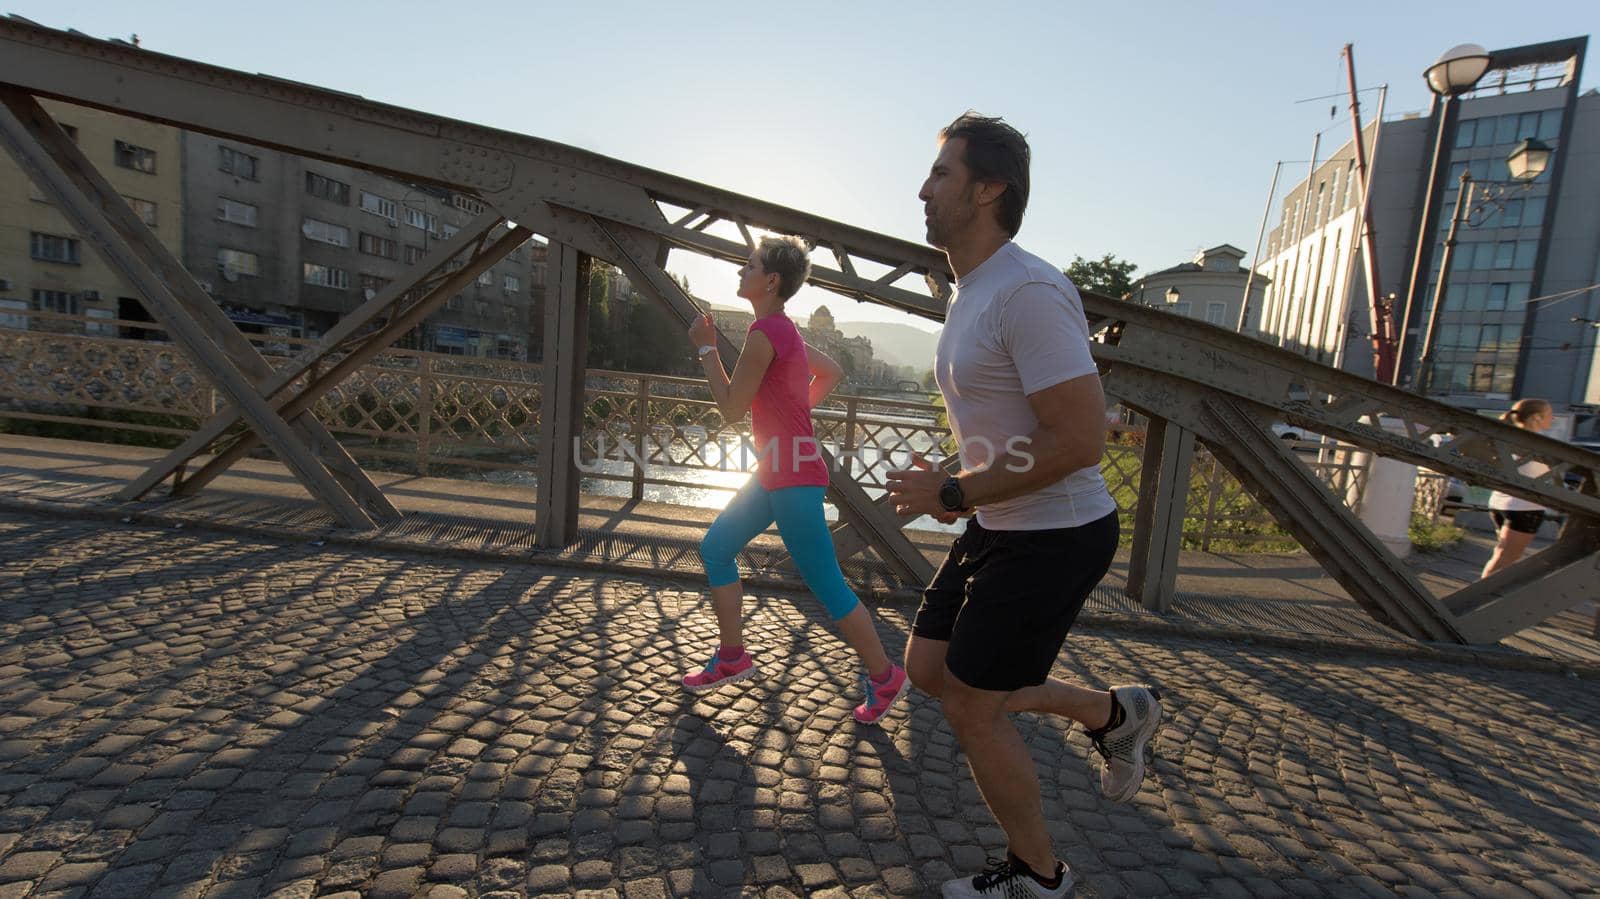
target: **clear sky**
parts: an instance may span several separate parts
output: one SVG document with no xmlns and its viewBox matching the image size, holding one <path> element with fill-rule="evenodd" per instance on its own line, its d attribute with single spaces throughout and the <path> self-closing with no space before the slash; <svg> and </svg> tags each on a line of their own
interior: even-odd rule
<svg viewBox="0 0 1600 899">
<path fill-rule="evenodd" d="M 1148 272 L 1185 261 L 1198 249 L 1226 242 L 1252 251 L 1276 160 L 1306 160 L 1314 133 L 1329 128 L 1323 147 L 1336 148 L 1350 133 L 1343 100 L 1296 101 L 1344 90 L 1340 48 L 1352 41 L 1361 87 L 1389 83 L 1388 113 L 1426 109 L 1429 96 L 1420 74 L 1443 50 L 1464 41 L 1499 48 L 1594 33 L 1600 25 L 1600 2 L 1549 0 L 1528 6 L 1483 0 L 1320 3 L 1068 2 L 620 2 L 289 0 L 252 4 L 0 0 L 0 10 L 103 37 L 137 35 L 147 49 L 352 92 L 380 101 L 556 140 L 908 239 L 923 237 L 918 187 L 934 155 L 936 130 L 967 108 L 1004 116 L 1028 134 L 1033 149 L 1032 198 L 1019 243 L 1058 264 L 1114 252 Z M 806 314 L 821 301 L 841 320 L 905 320 L 902 315 L 808 288 L 792 301 L 792 313 Z M 733 267 L 714 263 L 684 264 L 694 292 L 725 305 L 735 305 Z M 1591 45 L 1583 89 L 1600 84 L 1600 46 Z M 1290 183 L 1302 176 L 1301 163 L 1285 171 Z"/>
</svg>

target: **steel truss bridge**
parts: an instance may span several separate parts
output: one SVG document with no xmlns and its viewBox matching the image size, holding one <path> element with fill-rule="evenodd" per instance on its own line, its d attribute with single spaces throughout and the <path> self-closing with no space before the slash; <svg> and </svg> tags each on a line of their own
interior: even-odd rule
<svg viewBox="0 0 1600 899">
<path fill-rule="evenodd" d="M 142 294 L 147 308 L 231 403 L 119 493 L 130 502 L 169 482 L 173 494 L 192 494 L 262 443 L 346 526 L 361 530 L 401 514 L 308 409 L 356 368 L 384 350 L 535 232 L 551 241 L 543 331 L 543 383 L 534 529 L 542 546 L 566 546 L 577 529 L 578 483 L 573 436 L 581 426 L 588 309 L 582 291 L 592 259 L 619 267 L 639 290 L 687 325 L 697 306 L 665 269 L 671 250 L 739 263 L 749 255 L 755 230 L 803 235 L 818 251 L 811 284 L 942 322 L 952 280 L 944 256 L 933 249 L 561 144 L 386 105 L 345 93 L 172 57 L 14 18 L 0 19 L 0 140 L 87 241 Z M 1489 643 L 1539 622 L 1600 590 L 1600 456 L 1323 365 L 1217 327 L 1086 292 L 1084 300 L 1108 396 L 1149 417 L 1128 585 L 1147 608 L 1165 609 L 1174 591 L 1190 456 L 1199 439 L 1374 618 L 1416 640 Z M 349 314 L 285 369 L 271 367 L 37 101 L 42 97 L 234 139 L 477 197 L 487 211 Z M 1529 500 L 1568 516 L 1556 544 L 1448 597 L 1435 597 L 1269 429 L 1275 419 Z M 830 461 L 841 559 L 871 547 L 905 579 L 923 584 L 932 569 L 902 532 L 904 522 Z M 1529 459 L 1550 466 L 1538 479 L 1518 474 Z M 214 456 L 190 472 L 188 462 L 204 452 Z M 731 359 L 735 348 L 723 334 L 720 349 Z"/>
</svg>

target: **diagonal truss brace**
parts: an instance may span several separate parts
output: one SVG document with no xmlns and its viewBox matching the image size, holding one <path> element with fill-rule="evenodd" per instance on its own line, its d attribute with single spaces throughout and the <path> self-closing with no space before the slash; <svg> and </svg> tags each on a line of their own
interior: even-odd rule
<svg viewBox="0 0 1600 899">
<path fill-rule="evenodd" d="M 30 95 L 8 88 L 0 88 L 0 136 L 21 166 L 54 200 L 71 223 L 146 299 L 155 318 L 167 327 L 175 342 L 198 363 L 312 495 L 328 505 L 344 525 L 361 530 L 375 527 L 367 510 L 393 512 L 386 499 L 319 422 L 294 428 L 274 414 L 250 382 L 266 378 L 271 368 L 250 343 L 207 297 L 194 279 L 145 226 L 42 107 Z M 332 471 L 317 457 L 328 457 Z"/>
<path fill-rule="evenodd" d="M 1461 633 L 1471 643 L 1492 643 L 1594 596 L 1600 582 L 1600 523 L 1593 518 L 1572 516 L 1555 544 L 1445 598 L 1445 604 L 1459 617 Z"/>
<path fill-rule="evenodd" d="M 511 231 L 485 246 L 493 230 L 504 222 L 499 216 L 486 213 L 438 246 L 414 267 L 417 277 L 409 281 L 396 280 L 351 313 L 341 318 L 318 342 L 258 386 L 275 412 L 291 420 L 315 419 L 306 414 L 318 400 L 366 362 L 383 351 L 528 237 L 526 231 Z M 117 496 L 128 502 L 143 496 L 169 476 L 177 476 L 190 459 L 206 450 L 240 419 L 238 409 L 230 406 L 203 423 L 191 437 L 158 461 Z M 259 444 L 256 435 L 247 432 L 196 472 L 173 485 L 175 494 L 191 494 L 204 486 Z M 309 372 L 313 375 L 300 392 L 291 396 L 284 389 Z M 447 263 L 465 252 L 471 254 L 459 270 L 446 272 Z M 321 367 L 333 354 L 345 352 L 333 366 Z M 403 303 L 413 295 L 419 298 L 401 309 Z M 376 325 L 375 329 L 363 335 L 361 330 Z"/>
</svg>

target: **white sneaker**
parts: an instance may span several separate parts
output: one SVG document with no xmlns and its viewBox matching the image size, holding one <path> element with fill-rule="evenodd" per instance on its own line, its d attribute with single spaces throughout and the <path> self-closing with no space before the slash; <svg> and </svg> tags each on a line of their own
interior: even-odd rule
<svg viewBox="0 0 1600 899">
<path fill-rule="evenodd" d="M 974 876 L 947 881 L 942 887 L 942 896 L 946 899 L 1036 899 L 1062 899 L 1073 894 L 1074 877 L 1064 863 L 1060 863 L 1061 881 L 1055 889 L 1046 888 L 1037 881 L 1020 862 L 1016 861 L 1009 854 L 1003 859 L 990 858 L 983 872 Z"/>
<path fill-rule="evenodd" d="M 1155 688 L 1145 685 L 1130 685 L 1111 688 L 1113 700 L 1122 707 L 1124 719 L 1116 728 L 1107 727 L 1087 734 L 1105 761 L 1101 776 L 1102 793 L 1109 799 L 1120 802 L 1132 799 L 1139 791 L 1145 772 L 1144 750 L 1148 741 L 1157 731 L 1162 713 L 1160 694 Z"/>
</svg>

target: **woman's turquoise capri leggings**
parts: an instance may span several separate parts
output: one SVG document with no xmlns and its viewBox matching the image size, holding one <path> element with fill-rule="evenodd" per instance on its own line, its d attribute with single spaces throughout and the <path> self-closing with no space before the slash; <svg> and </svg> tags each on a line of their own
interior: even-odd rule
<svg viewBox="0 0 1600 899">
<path fill-rule="evenodd" d="M 841 572 L 823 510 L 824 487 L 799 486 L 767 491 L 753 476 L 711 525 L 700 545 L 700 553 L 711 587 L 718 587 L 738 583 L 739 577 L 735 556 L 755 537 L 775 521 L 784 544 L 809 588 L 823 603 L 833 620 L 838 620 L 854 610 L 860 601 L 846 583 Z"/>
</svg>

